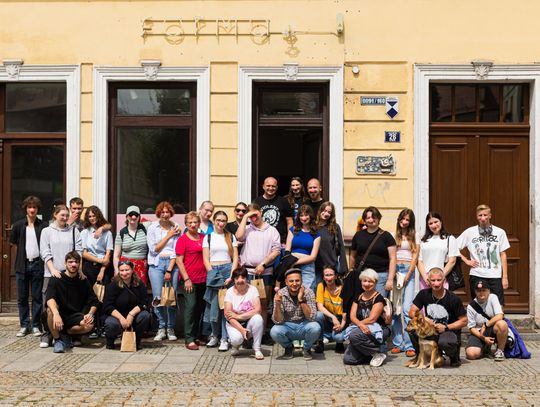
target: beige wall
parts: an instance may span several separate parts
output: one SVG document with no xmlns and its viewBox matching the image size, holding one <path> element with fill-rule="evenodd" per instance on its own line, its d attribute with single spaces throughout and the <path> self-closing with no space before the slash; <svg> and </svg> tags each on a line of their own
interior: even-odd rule
<svg viewBox="0 0 540 407">
<path fill-rule="evenodd" d="M 413 203 L 413 63 L 468 63 L 474 59 L 489 59 L 497 63 L 531 63 L 538 60 L 538 41 L 540 30 L 536 20 L 540 3 L 530 0 L 509 5 L 505 2 L 488 0 L 439 2 L 424 0 L 405 0 L 390 2 L 349 0 L 200 1 L 88 1 L 19 1 L 4 2 L 0 8 L 0 59 L 22 58 L 25 64 L 81 64 L 81 196 L 89 203 L 92 199 L 92 87 L 93 67 L 101 65 L 138 67 L 140 59 L 160 59 L 163 66 L 210 66 L 210 146 L 210 198 L 220 207 L 231 209 L 237 197 L 237 121 L 238 65 L 281 65 L 287 62 L 296 62 L 301 65 L 344 65 L 344 225 L 346 234 L 352 234 L 361 209 L 370 204 L 378 205 L 383 212 L 383 227 L 393 230 L 398 210 Z M 198 38 L 186 37 L 181 44 L 171 45 L 161 37 L 142 38 L 142 21 L 150 16 L 156 19 L 179 16 L 189 19 L 199 15 L 211 19 L 235 17 L 269 19 L 272 35 L 267 43 L 258 46 L 249 37 L 213 36 Z M 397 159 L 396 176 L 359 176 L 354 172 L 357 155 L 386 155 L 390 153 Z M 360 106 L 360 95 L 399 96 L 400 113 L 393 121 L 386 117 L 383 106 Z M 309 34 L 298 34 L 293 54 L 281 33 L 290 25 Z M 401 130 L 401 144 L 384 144 L 384 130 Z M 345 30 L 342 36 L 336 35 L 336 16 L 339 12 L 344 16 Z M 361 70 L 357 76 L 351 72 L 355 64 Z M 157 23 L 152 30 L 160 30 Z"/>
</svg>

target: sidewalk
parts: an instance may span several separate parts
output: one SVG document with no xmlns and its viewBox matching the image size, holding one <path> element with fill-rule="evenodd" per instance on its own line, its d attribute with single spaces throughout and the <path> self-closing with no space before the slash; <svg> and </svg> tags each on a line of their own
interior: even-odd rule
<svg viewBox="0 0 540 407">
<path fill-rule="evenodd" d="M 144 350 L 134 353 L 122 353 L 118 350 L 106 350 L 102 340 L 91 341 L 64 354 L 54 354 L 51 348 L 39 349 L 39 339 L 31 336 L 15 338 L 16 326 L 9 326 L 0 331 L 0 405 L 178 405 L 357 405 L 521 405 L 540 405 L 540 337 L 538 333 L 526 335 L 527 344 L 534 357 L 529 360 L 508 360 L 501 362 L 487 359 L 471 362 L 464 360 L 460 368 L 446 367 L 432 371 L 406 368 L 404 364 L 407 359 L 404 355 L 389 355 L 384 365 L 379 368 L 343 365 L 341 357 L 333 351 L 333 345 L 328 345 L 324 355 L 315 355 L 312 361 L 304 361 L 299 350 L 294 359 L 287 361 L 276 359 L 283 352 L 279 346 L 263 347 L 264 361 L 255 360 L 248 349 L 235 359 L 229 353 L 203 347 L 198 351 L 187 350 L 181 341 L 156 343 L 149 338 L 144 340 Z"/>
</svg>

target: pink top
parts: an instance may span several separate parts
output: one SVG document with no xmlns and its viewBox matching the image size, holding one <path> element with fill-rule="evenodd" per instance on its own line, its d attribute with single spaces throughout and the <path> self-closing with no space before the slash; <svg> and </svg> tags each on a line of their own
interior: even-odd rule
<svg viewBox="0 0 540 407">
<path fill-rule="evenodd" d="M 183 263 L 189 277 L 193 284 L 205 283 L 207 272 L 203 261 L 202 246 L 204 235 L 202 234 L 199 235 L 200 239 L 196 241 L 189 238 L 187 233 L 184 233 L 177 241 L 175 250 L 177 256 L 183 256 Z M 179 277 L 181 280 L 181 276 L 179 272 Z"/>
</svg>

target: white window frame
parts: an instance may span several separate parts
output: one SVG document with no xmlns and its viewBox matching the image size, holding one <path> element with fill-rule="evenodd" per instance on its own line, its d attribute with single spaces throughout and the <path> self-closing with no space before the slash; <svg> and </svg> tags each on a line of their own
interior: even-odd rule
<svg viewBox="0 0 540 407">
<path fill-rule="evenodd" d="M 325 66 L 321 67 L 307 66 L 299 66 L 294 80 L 298 82 L 329 82 L 329 163 L 323 163 L 329 166 L 329 185 L 323 185 L 323 188 L 327 188 L 330 200 L 335 204 L 337 221 L 341 224 L 343 217 L 343 83 L 343 66 Z M 281 82 L 290 83 L 291 79 L 283 66 L 272 66 L 262 67 L 240 66 L 239 70 L 238 93 L 238 201 L 250 202 L 252 193 L 252 107 L 253 81 Z"/>
<path fill-rule="evenodd" d="M 119 67 L 97 66 L 94 70 L 94 97 L 93 130 L 93 202 L 107 213 L 108 206 L 108 136 L 108 82 L 149 82 L 148 78 L 143 67 Z M 209 66 L 201 67 L 169 67 L 159 68 L 156 75 L 152 77 L 152 81 L 196 82 L 197 94 L 196 105 L 196 203 L 209 199 L 210 193 L 210 120 L 210 83 Z"/>
<path fill-rule="evenodd" d="M 484 79 L 480 79 L 476 74 L 472 65 L 449 65 L 415 64 L 414 69 L 414 207 L 418 219 L 422 219 L 427 213 L 429 209 L 429 86 L 431 82 L 441 81 L 448 82 L 475 82 L 479 83 L 494 82 L 526 82 L 530 84 L 530 134 L 529 173 L 530 221 L 529 233 L 530 241 L 529 249 L 530 267 L 530 291 L 529 295 L 530 313 L 534 316 L 536 311 L 540 309 L 540 257 L 536 254 L 540 252 L 540 211 L 536 210 L 536 203 L 540 201 L 540 189 L 534 187 L 540 180 L 540 120 L 540 66 L 531 64 L 517 65 L 493 65 Z"/>
<path fill-rule="evenodd" d="M 66 86 L 66 159 L 65 166 L 66 188 L 65 192 L 67 201 L 74 196 L 79 196 L 80 190 L 80 67 L 77 65 L 21 65 L 16 80 L 9 76 L 4 66 L 0 65 L 0 82 L 65 82 Z"/>
</svg>

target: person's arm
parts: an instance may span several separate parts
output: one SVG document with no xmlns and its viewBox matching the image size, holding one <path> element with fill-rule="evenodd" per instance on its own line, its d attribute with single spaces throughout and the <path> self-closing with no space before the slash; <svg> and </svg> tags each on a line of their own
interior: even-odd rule
<svg viewBox="0 0 540 407">
<path fill-rule="evenodd" d="M 188 274 L 184 264 L 184 255 L 178 255 L 177 253 L 176 262 L 177 267 L 178 265 L 179 272 L 184 283 L 184 288 L 186 292 L 190 293 L 193 289 L 193 285 L 191 280 Z"/>
<path fill-rule="evenodd" d="M 296 265 L 309 264 L 315 262 L 316 259 L 319 251 L 320 243 L 321 240 L 320 236 L 313 240 L 313 246 L 310 255 L 300 257 L 296 264 Z"/>
<path fill-rule="evenodd" d="M 418 261 L 419 253 L 419 248 L 418 246 L 416 251 L 412 253 L 412 257 L 407 274 L 405 276 L 404 281 L 404 285 L 406 285 L 409 280 L 414 274 L 415 269 Z"/>
<path fill-rule="evenodd" d="M 173 228 L 170 228 L 167 232 L 167 233 L 154 247 L 154 251 L 157 253 L 161 252 L 161 251 L 166 245 L 168 241 L 176 235 L 176 233 Z"/>
<path fill-rule="evenodd" d="M 238 248 L 237 246 L 233 246 L 233 254 L 231 270 L 231 276 L 225 280 L 225 285 L 227 285 L 231 282 L 232 278 L 232 272 L 236 269 L 238 268 L 239 261 Z"/>
<path fill-rule="evenodd" d="M 292 247 L 292 241 L 294 237 L 293 233 L 290 229 L 289 231 L 288 229 L 286 241 L 285 250 L 286 251 L 290 252 Z"/>
<path fill-rule="evenodd" d="M 254 308 L 251 310 L 241 314 L 236 314 L 236 315 L 235 319 L 239 321 L 246 321 L 252 318 L 255 314 L 260 314 L 261 310 L 261 306 L 260 299 L 258 296 L 252 301 Z"/>
<path fill-rule="evenodd" d="M 397 262 L 396 253 L 396 246 L 394 245 L 395 246 L 390 246 L 387 248 L 389 257 L 389 271 L 387 281 L 385 285 L 385 290 L 388 291 L 392 290 L 393 286 L 393 284 L 396 272 L 396 266 Z"/>
<path fill-rule="evenodd" d="M 293 222 L 293 218 L 291 217 L 286 217 L 287 229 L 291 228 L 291 226 L 292 228 L 294 224 Z"/>
<path fill-rule="evenodd" d="M 249 212 L 245 214 L 238 226 L 238 227 L 237 231 L 235 235 L 238 241 L 239 241 L 243 242 L 245 239 L 247 223 L 248 219 L 255 214 L 256 214 L 257 211 L 249 211 Z"/>
<path fill-rule="evenodd" d="M 115 275 L 118 274 L 119 270 L 118 269 L 118 265 L 120 258 L 122 249 L 121 246 L 117 245 L 115 245 L 114 250 L 113 259 L 114 273 Z"/>
<path fill-rule="evenodd" d="M 352 324 L 356 325 L 363 333 L 367 334 L 370 332 L 369 329 L 365 323 L 357 318 L 357 312 L 358 306 L 357 302 L 353 302 L 351 306 L 350 315 L 350 319 Z"/>
<path fill-rule="evenodd" d="M 446 278 L 454 266 L 456 262 L 456 257 L 454 256 L 450 256 L 448 261 L 444 267 L 443 273 L 444 271 L 444 277 Z"/>
<path fill-rule="evenodd" d="M 382 302 L 378 302 L 374 304 L 373 305 L 367 318 L 363 319 L 361 322 L 367 325 L 370 324 L 377 322 L 377 321 L 382 314 L 384 306 Z"/>
<path fill-rule="evenodd" d="M 63 329 L 63 325 L 64 327 L 63 321 L 59 313 L 58 306 L 54 298 L 51 298 L 47 300 L 47 306 L 51 311 L 53 315 L 53 325 L 56 330 L 60 331 Z"/>
<path fill-rule="evenodd" d="M 316 307 L 316 303 L 313 292 L 311 290 L 306 292 L 303 285 L 299 288 L 298 298 L 298 302 L 304 315 L 307 320 L 313 320 L 315 316 L 317 311 Z"/>
<path fill-rule="evenodd" d="M 349 259 L 349 271 L 353 271 L 355 268 L 355 260 L 357 255 L 357 251 L 352 249 L 350 250 Z"/>
<path fill-rule="evenodd" d="M 504 251 L 500 253 L 500 254 L 502 270 L 502 283 L 503 289 L 508 289 L 509 286 L 508 275 L 507 256 L 506 251 Z"/>
<path fill-rule="evenodd" d="M 106 232 L 112 230 L 112 226 L 110 223 L 106 223 L 95 230 L 94 234 L 94 238 L 98 239 L 99 238 Z"/>
<path fill-rule="evenodd" d="M 210 272 L 212 268 L 210 260 L 210 250 L 208 246 L 208 235 L 204 237 L 203 242 L 203 248 L 202 252 L 203 256 L 203 262 L 207 272 Z"/>
<path fill-rule="evenodd" d="M 272 320 L 273 320 L 275 324 L 281 324 L 285 321 L 284 320 L 282 305 L 283 307 L 282 302 L 283 298 L 280 291 L 277 291 L 274 297 L 274 307 L 272 316 Z"/>
</svg>

